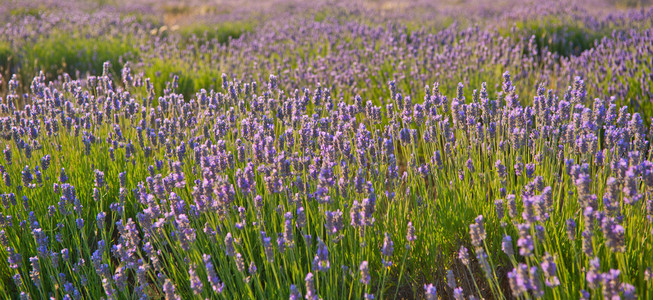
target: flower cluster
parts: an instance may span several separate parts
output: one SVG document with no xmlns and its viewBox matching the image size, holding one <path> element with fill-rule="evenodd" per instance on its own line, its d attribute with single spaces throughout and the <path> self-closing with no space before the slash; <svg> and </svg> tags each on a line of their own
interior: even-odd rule
<svg viewBox="0 0 653 300">
<path fill-rule="evenodd" d="M 0 270 L 0 288 L 14 298 L 109 299 L 136 298 L 283 298 L 298 299 L 389 298 L 411 290 L 407 298 L 575 298 L 651 298 L 642 272 L 653 266 L 649 251 L 653 230 L 653 132 L 647 101 L 651 97 L 652 9 L 582 19 L 595 32 L 613 31 L 584 52 L 566 48 L 577 41 L 555 35 L 549 41 L 520 37 L 518 27 L 511 30 L 452 27 L 435 33 L 425 29 L 412 31 L 391 21 L 377 27 L 349 16 L 268 21 L 268 27 L 221 44 L 204 37 L 154 28 L 110 13 L 92 29 L 76 29 L 86 18 L 60 24 L 58 31 L 75 36 L 142 39 L 128 64 L 118 59 L 96 64 L 102 71 L 57 74 L 47 68 L 26 84 L 17 75 L 0 84 L 0 190 Z M 46 15 L 0 28 L 0 37 L 54 36 L 58 18 Z M 173 59 L 193 68 L 178 72 L 168 72 L 163 62 Z M 215 60 L 226 73 L 215 73 Z M 402 289 L 418 283 L 418 289 Z"/>
</svg>

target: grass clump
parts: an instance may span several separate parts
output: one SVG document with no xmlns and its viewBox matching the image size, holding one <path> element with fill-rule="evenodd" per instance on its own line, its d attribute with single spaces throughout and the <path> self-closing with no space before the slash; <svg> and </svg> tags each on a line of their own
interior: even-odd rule
<svg viewBox="0 0 653 300">
<path fill-rule="evenodd" d="M 14 58 L 14 53 L 9 44 L 5 43 L 0 43 L 0 74 L 7 77 L 11 72 L 12 67 Z"/>
<path fill-rule="evenodd" d="M 213 69 L 205 65 L 196 65 L 192 66 L 180 61 L 173 60 L 169 61 L 157 59 L 151 62 L 144 70 L 145 76 L 151 78 L 154 89 L 157 95 L 163 95 L 166 88 L 171 88 L 170 84 L 173 80 L 174 75 L 178 77 L 175 91 L 179 94 L 183 95 L 185 99 L 189 99 L 198 91 L 203 88 L 216 89 L 221 74 L 218 69 Z"/>
<path fill-rule="evenodd" d="M 610 33 L 604 30 L 588 28 L 583 22 L 564 20 L 560 18 L 553 17 L 543 18 L 544 19 L 520 21 L 516 22 L 510 32 L 506 30 L 502 30 L 504 35 L 515 34 L 522 37 L 527 40 L 532 38 L 540 53 L 546 50 L 564 57 L 581 54 L 581 53 L 594 47 L 595 43 Z"/>
<path fill-rule="evenodd" d="M 21 54 L 20 62 L 23 78 L 28 78 L 42 69 L 49 78 L 54 78 L 61 74 L 66 73 L 76 78 L 83 74 L 101 74 L 103 61 L 110 61 L 112 66 L 111 72 L 118 75 L 123 62 L 137 55 L 137 50 L 133 47 L 129 37 L 118 38 L 111 37 L 86 38 L 62 33 L 45 37 L 33 44 L 26 46 Z"/>
<path fill-rule="evenodd" d="M 193 36 L 205 41 L 212 41 L 214 40 L 221 44 L 228 44 L 230 40 L 239 38 L 244 34 L 253 30 L 256 25 L 254 21 L 236 21 L 232 22 L 225 22 L 217 24 L 195 24 L 180 28 L 180 33 L 184 41 L 189 41 Z"/>
</svg>

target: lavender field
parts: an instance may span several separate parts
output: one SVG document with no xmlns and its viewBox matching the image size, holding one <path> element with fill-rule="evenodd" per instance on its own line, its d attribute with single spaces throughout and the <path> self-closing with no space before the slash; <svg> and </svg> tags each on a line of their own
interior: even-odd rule
<svg viewBox="0 0 653 300">
<path fill-rule="evenodd" d="M 278 0 L 248 1 L 0 0 L 0 275 L 0 299 L 608 299 L 653 299 L 653 3 L 644 0 L 530 1 L 304 1 Z"/>
</svg>

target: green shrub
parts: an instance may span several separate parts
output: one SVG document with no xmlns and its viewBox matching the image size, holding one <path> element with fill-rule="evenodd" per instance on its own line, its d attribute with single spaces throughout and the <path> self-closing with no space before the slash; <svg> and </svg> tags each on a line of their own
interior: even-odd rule
<svg viewBox="0 0 653 300">
<path fill-rule="evenodd" d="M 2 74 L 2 76 L 9 76 L 11 72 L 14 58 L 14 53 L 10 46 L 8 44 L 4 43 L 0 43 L 0 74 Z"/>
<path fill-rule="evenodd" d="M 626 7 L 630 8 L 635 7 L 643 7 L 643 6 L 651 4 L 651 0 L 611 0 L 610 3 L 616 6 L 622 7 Z"/>
<path fill-rule="evenodd" d="M 178 85 L 175 92 L 184 96 L 184 99 L 190 99 L 195 93 L 201 89 L 216 89 L 220 78 L 221 72 L 216 69 L 214 70 L 207 67 L 198 67 L 194 68 L 180 61 L 166 61 L 157 59 L 150 62 L 144 71 L 145 76 L 150 78 L 155 89 L 156 95 L 163 95 L 163 91 L 167 86 L 168 82 L 172 82 L 174 74 L 179 77 Z"/>
<path fill-rule="evenodd" d="M 515 23 L 514 28 L 517 31 L 512 31 L 511 34 L 516 34 L 527 40 L 534 36 L 534 41 L 540 51 L 547 49 L 552 52 L 560 55 L 566 57 L 573 55 L 578 55 L 584 51 L 591 49 L 594 45 L 594 43 L 609 34 L 607 31 L 588 28 L 583 23 L 571 20 L 565 20 L 557 18 L 544 18 L 539 20 L 520 21 Z M 504 30 L 504 34 L 508 34 L 508 30 Z"/>
<path fill-rule="evenodd" d="M 137 50 L 133 47 L 129 37 L 119 38 L 110 37 L 92 38 L 83 38 L 66 34 L 55 34 L 43 38 L 32 45 L 27 45 L 21 53 L 21 74 L 24 80 L 28 80 L 40 70 L 44 71 L 49 78 L 53 78 L 67 72 L 71 77 L 76 78 L 76 74 L 83 75 L 87 73 L 96 74 L 101 74 L 104 61 L 110 61 L 112 67 L 111 71 L 115 74 L 119 74 L 124 62 L 137 55 Z"/>
<path fill-rule="evenodd" d="M 245 33 L 253 31 L 255 25 L 255 21 L 237 21 L 235 22 L 226 22 L 218 24 L 194 24 L 180 29 L 180 33 L 184 41 L 188 41 L 191 37 L 195 36 L 206 41 L 217 40 L 218 43 L 224 44 L 228 43 L 230 39 L 236 39 Z"/>
</svg>

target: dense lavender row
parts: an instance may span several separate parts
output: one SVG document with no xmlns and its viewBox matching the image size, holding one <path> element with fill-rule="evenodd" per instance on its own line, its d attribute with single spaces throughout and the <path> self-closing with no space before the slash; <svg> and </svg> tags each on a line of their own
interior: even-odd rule
<svg viewBox="0 0 653 300">
<path fill-rule="evenodd" d="M 539 86 L 532 106 L 522 107 L 509 73 L 503 73 L 501 92 L 491 96 L 483 83 L 467 100 L 462 83 L 454 96 L 442 94 L 437 83 L 425 87 L 425 99 L 415 102 L 391 80 L 379 105 L 361 98 L 334 100 L 329 89 L 320 87 L 283 92 L 276 76 L 263 83 L 231 81 L 224 74 L 219 91 L 201 91 L 185 103 L 176 92 L 176 79 L 160 98 L 153 93 L 152 82 L 123 69 L 120 85 L 114 82 L 105 63 L 105 75 L 77 80 L 66 78 L 60 86 L 46 81 L 43 75 L 35 77 L 30 86 L 31 103 L 20 110 L 14 106 L 18 81 L 9 80 L 11 90 L 2 103 L 3 181 L 1 286 L 5 293 L 35 298 L 245 298 L 350 298 L 440 296 L 449 298 L 526 296 L 554 298 L 650 296 L 651 230 L 653 172 L 648 143 L 651 133 L 638 113 L 631 114 L 609 100 L 591 99 L 578 77 L 562 95 Z"/>
<path fill-rule="evenodd" d="M 650 109 L 650 87 L 653 81 L 652 31 L 653 9 L 618 11 L 602 14 L 593 13 L 582 7 L 571 7 L 548 2 L 488 9 L 490 17 L 474 11 L 469 18 L 481 26 L 470 26 L 465 11 L 441 10 L 416 16 L 416 9 L 382 11 L 356 6 L 339 9 L 318 8 L 312 13 L 277 13 L 263 19 L 251 33 L 230 26 L 246 27 L 243 22 L 200 26 L 166 26 L 148 15 L 127 15 L 108 9 L 93 12 L 77 11 L 73 15 L 68 11 L 10 16 L 0 31 L 5 43 L 0 43 L 0 64 L 4 45 L 11 57 L 10 70 L 3 71 L 6 78 L 18 72 L 24 87 L 28 87 L 31 79 L 42 68 L 50 80 L 67 71 L 74 79 L 101 73 L 101 65 L 106 59 L 112 62 L 114 76 L 119 76 L 119 67 L 129 60 L 134 72 L 151 78 L 157 94 L 161 94 L 174 75 L 179 76 L 179 92 L 187 99 L 200 89 L 218 89 L 222 72 L 244 81 L 265 81 L 269 73 L 281 78 L 281 88 L 287 91 L 321 84 L 343 97 L 361 96 L 375 101 L 384 96 L 382 90 L 389 80 L 423 98 L 422 87 L 438 80 L 443 91 L 454 92 L 459 81 L 473 87 L 487 81 L 489 91 L 500 91 L 500 74 L 509 70 L 527 104 L 535 94 L 537 83 L 563 90 L 577 76 L 584 78 L 589 92 L 596 97 L 607 98 L 615 96 L 618 104 L 638 109 L 648 117 Z"/>
<path fill-rule="evenodd" d="M 481 2 L 474 10 L 419 1 L 411 8 L 375 6 L 374 2 L 324 4 L 313 11 L 290 1 L 268 0 L 262 20 L 238 21 L 253 8 L 225 1 L 234 13 L 198 15 L 195 24 L 172 25 L 153 16 L 161 10 L 182 10 L 166 2 L 137 9 L 64 1 L 34 2 L 19 0 L 0 7 L 0 236 L 0 293 L 8 298 L 57 299 L 217 299 L 477 298 L 617 299 L 651 298 L 653 257 L 653 162 L 652 156 L 653 8 L 609 11 L 544 2 L 513 5 Z"/>
<path fill-rule="evenodd" d="M 318 21 L 303 17 L 268 21 L 259 30 L 221 46 L 214 40 L 192 35 L 186 44 L 178 35 L 170 35 L 158 42 L 143 47 L 141 63 L 135 64 L 135 71 L 145 70 L 146 75 L 154 79 L 158 78 L 157 91 L 161 92 L 173 74 L 180 76 L 180 89 L 187 98 L 201 88 L 218 86 L 220 73 L 226 73 L 246 81 L 264 81 L 268 73 L 285 79 L 283 88 L 289 90 L 325 84 L 340 95 L 352 97 L 358 94 L 373 100 L 384 96 L 380 91 L 390 79 L 409 91 L 418 91 L 431 82 L 438 80 L 446 91 L 455 91 L 458 81 L 475 87 L 487 81 L 491 91 L 500 90 L 500 75 L 506 70 L 511 71 L 520 87 L 520 92 L 529 99 L 534 95 L 535 85 L 541 83 L 564 88 L 576 75 L 585 78 L 589 90 L 599 97 L 616 96 L 620 102 L 628 105 L 649 107 L 650 86 L 653 81 L 651 63 L 653 57 L 651 25 L 653 10 L 613 14 L 598 20 L 581 11 L 580 24 L 550 21 L 551 16 L 540 16 L 543 20 L 530 23 L 522 22 L 516 28 L 513 22 L 506 21 L 498 30 L 495 25 L 484 28 L 453 25 L 443 30 L 424 26 L 412 29 L 399 22 L 387 22 L 365 19 L 366 14 L 351 16 L 347 14 Z M 542 37 L 530 26 L 535 26 L 537 30 L 559 30 Z M 170 59 L 168 69 L 161 67 L 161 59 Z M 219 62 L 219 68 L 215 68 L 215 61 Z"/>
</svg>

